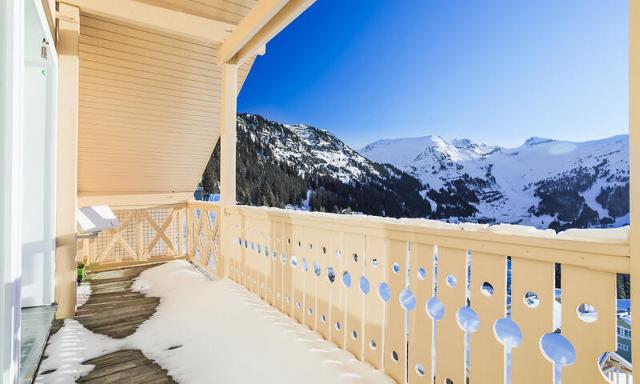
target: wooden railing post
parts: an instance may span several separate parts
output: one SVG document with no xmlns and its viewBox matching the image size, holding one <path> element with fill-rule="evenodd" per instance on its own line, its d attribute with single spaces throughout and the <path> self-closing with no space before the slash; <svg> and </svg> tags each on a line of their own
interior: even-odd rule
<svg viewBox="0 0 640 384">
<path fill-rule="evenodd" d="M 176 215 L 177 219 L 177 245 L 178 257 L 184 257 L 184 230 L 183 223 L 184 211 L 186 208 L 186 203 L 184 208 L 178 210 Z"/>
<path fill-rule="evenodd" d="M 142 261 L 144 257 L 144 236 L 143 232 L 144 214 L 144 210 L 136 210 L 135 215 L 135 230 L 136 260 Z"/>
<path fill-rule="evenodd" d="M 188 202 L 186 208 L 186 241 L 187 259 L 192 260 L 194 255 L 193 244 L 193 236 L 192 229 L 193 223 L 193 211 Z"/>
<path fill-rule="evenodd" d="M 630 169 L 630 245 L 631 307 L 633 321 L 632 326 L 632 350 L 634 360 L 638 361 L 640 352 L 640 0 L 630 0 L 629 17 L 629 114 L 630 133 L 629 137 Z"/>
</svg>

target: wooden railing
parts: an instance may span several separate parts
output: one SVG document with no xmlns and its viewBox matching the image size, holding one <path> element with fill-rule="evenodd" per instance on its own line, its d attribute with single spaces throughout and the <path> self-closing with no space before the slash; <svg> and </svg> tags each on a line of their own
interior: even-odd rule
<svg viewBox="0 0 640 384">
<path fill-rule="evenodd" d="M 187 227 L 188 253 L 192 261 L 214 273 L 219 276 L 223 276 L 223 265 L 220 256 L 220 206 L 217 204 L 193 201 L 188 203 L 187 210 Z"/>
<path fill-rule="evenodd" d="M 168 236 L 165 231 L 184 217 L 186 256 L 209 272 L 235 280 L 276 308 L 394 378 L 399 383 L 504 383 L 606 383 L 599 361 L 603 353 L 616 351 L 616 273 L 629 274 L 629 240 L 598 237 L 579 239 L 516 227 L 459 226 L 423 220 L 378 218 L 365 216 L 326 214 L 241 206 L 221 208 L 215 203 L 189 202 L 184 206 L 163 208 L 163 220 L 141 211 L 117 213 L 127 228 L 146 220 L 155 231 L 134 248 L 136 237 L 120 229 L 104 235 L 102 250 L 96 250 L 93 262 L 120 261 L 129 258 L 151 259 L 157 243 L 165 244 L 163 257 L 180 257 L 180 225 Z M 123 248 L 115 255 L 116 243 Z M 136 233 L 140 230 L 131 228 L 125 231 Z"/>
<path fill-rule="evenodd" d="M 105 268 L 167 260 L 186 257 L 186 246 L 185 229 L 186 219 L 185 215 L 187 204 L 175 204 L 132 209 L 113 209 L 121 224 L 116 228 L 102 232 L 94 239 L 85 239 L 78 242 L 77 261 L 81 261 L 90 267 L 100 266 Z"/>
<path fill-rule="evenodd" d="M 572 383 L 607 383 L 597 363 L 603 352 L 616 351 L 616 273 L 629 273 L 629 251 L 627 240 L 572 240 L 550 236 L 507 234 L 485 226 L 457 226 L 418 220 L 398 220 L 369 217 L 297 212 L 265 208 L 233 207 L 225 209 L 223 221 L 231 230 L 229 254 L 223 256 L 229 264 L 229 276 L 272 305 L 361 359 L 386 372 L 399 383 L 466 383 L 551 383 L 555 382 Z M 561 290 L 555 291 L 556 272 L 561 274 Z M 561 301 L 561 313 L 554 312 Z"/>
</svg>

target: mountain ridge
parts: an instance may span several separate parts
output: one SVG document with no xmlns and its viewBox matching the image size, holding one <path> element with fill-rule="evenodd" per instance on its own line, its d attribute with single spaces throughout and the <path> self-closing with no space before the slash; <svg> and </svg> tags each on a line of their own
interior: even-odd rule
<svg viewBox="0 0 640 384">
<path fill-rule="evenodd" d="M 358 152 L 374 161 L 392 164 L 421 180 L 429 190 L 424 197 L 432 200 L 446 199 L 448 195 L 470 198 L 470 204 L 461 203 L 451 209 L 440 209 L 442 215 L 452 220 L 459 219 L 474 220 L 484 222 L 506 222 L 544 227 L 549 226 L 558 230 L 570 227 L 621 225 L 628 223 L 628 217 L 619 213 L 627 211 L 624 195 L 628 195 L 628 135 L 622 134 L 603 139 L 580 142 L 534 137 L 528 139 L 519 147 L 509 148 L 480 144 L 464 139 L 466 157 L 456 153 L 451 153 L 450 149 L 458 139 L 447 141 L 439 137 L 429 136 L 380 140 L 363 147 Z M 610 212 L 609 207 L 619 204 L 621 209 Z M 607 196 L 615 195 L 614 200 L 608 201 Z M 476 151 L 471 153 L 468 148 L 472 148 Z"/>
<path fill-rule="evenodd" d="M 477 143 L 467 139 L 445 139 L 436 135 L 407 138 L 378 140 L 358 150 L 352 149 L 329 131 L 304 124 L 284 124 L 253 114 L 238 114 L 237 176 L 238 202 L 242 204 L 275 206 L 285 208 L 398 217 L 421 217 L 455 222 L 504 223 L 530 225 L 559 231 L 569 228 L 610 227 L 628 224 L 628 135 L 618 135 L 606 139 L 583 142 L 574 142 L 532 137 L 515 149 Z M 202 188 L 205 193 L 218 193 L 219 148 L 215 149 L 203 175 Z"/>
</svg>

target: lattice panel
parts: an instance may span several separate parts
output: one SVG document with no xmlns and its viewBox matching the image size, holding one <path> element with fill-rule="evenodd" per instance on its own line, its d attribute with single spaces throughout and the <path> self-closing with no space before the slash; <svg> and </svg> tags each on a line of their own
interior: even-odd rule
<svg viewBox="0 0 640 384">
<path fill-rule="evenodd" d="M 185 210 L 184 206 L 166 206 L 132 210 L 113 210 L 121 223 L 119 227 L 101 232 L 98 237 L 87 242 L 82 242 L 83 246 L 82 257 L 89 264 L 101 264 L 130 263 L 150 261 L 154 259 L 162 259 L 180 257 L 184 257 L 184 247 L 186 240 L 183 235 L 184 231 L 182 225 Z"/>
</svg>

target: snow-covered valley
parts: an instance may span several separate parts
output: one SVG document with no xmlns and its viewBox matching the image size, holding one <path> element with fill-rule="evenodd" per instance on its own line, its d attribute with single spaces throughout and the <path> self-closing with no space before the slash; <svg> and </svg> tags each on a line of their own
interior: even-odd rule
<svg viewBox="0 0 640 384">
<path fill-rule="evenodd" d="M 628 194 L 629 158 L 628 135 L 619 135 L 610 138 L 585 142 L 560 141 L 542 138 L 531 138 L 517 148 L 506 148 L 485 145 L 458 139 L 449 141 L 437 136 L 375 141 L 358 152 L 373 161 L 391 164 L 421 180 L 425 187 L 424 196 L 430 200 L 434 214 L 451 219 L 514 223 L 559 229 L 570 227 L 616 226 L 628 224 Z M 460 204 L 462 198 L 471 203 L 467 206 Z"/>
</svg>

